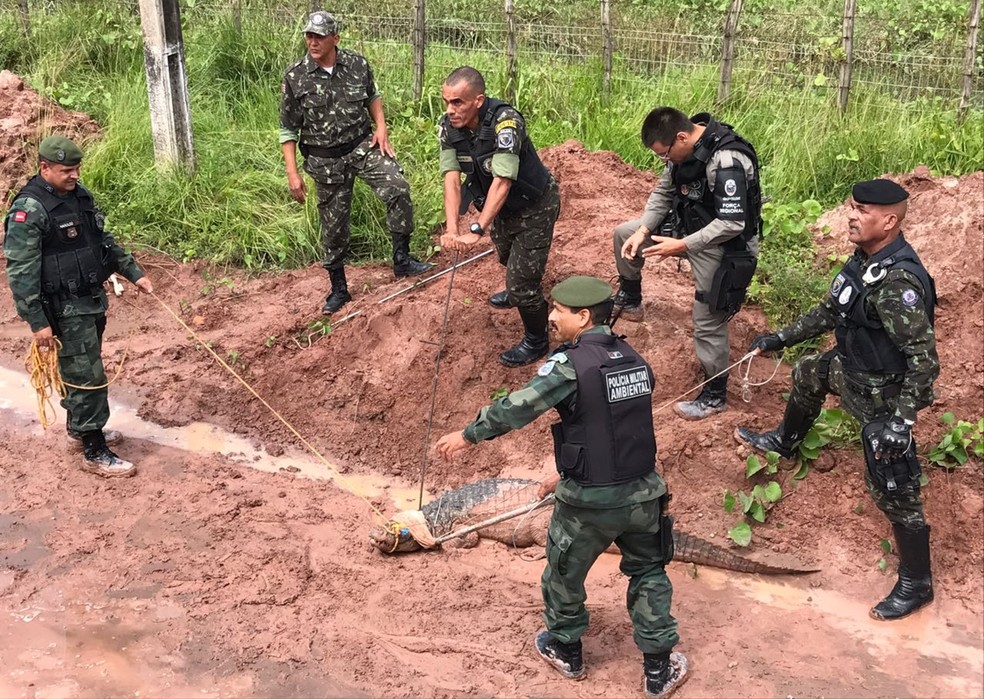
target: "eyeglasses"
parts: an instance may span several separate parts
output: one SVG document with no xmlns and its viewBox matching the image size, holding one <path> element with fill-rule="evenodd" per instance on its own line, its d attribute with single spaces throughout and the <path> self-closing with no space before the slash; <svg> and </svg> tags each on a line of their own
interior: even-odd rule
<svg viewBox="0 0 984 699">
<path fill-rule="evenodd" d="M 672 149 L 675 144 L 675 138 L 668 148 L 665 153 L 656 153 L 657 157 L 661 159 L 664 162 L 669 162 L 670 156 Z"/>
</svg>

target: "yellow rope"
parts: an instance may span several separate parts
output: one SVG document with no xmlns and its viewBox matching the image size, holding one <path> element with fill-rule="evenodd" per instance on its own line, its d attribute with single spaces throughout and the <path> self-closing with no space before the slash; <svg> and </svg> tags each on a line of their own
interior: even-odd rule
<svg viewBox="0 0 984 699">
<path fill-rule="evenodd" d="M 355 490 L 345 477 L 312 445 L 276 410 L 265 400 L 229 365 L 203 340 L 161 299 L 153 292 L 151 295 L 175 320 L 233 376 L 283 424 L 300 440 L 302 444 L 318 458 L 346 487 L 351 492 L 360 496 L 384 523 L 387 519 L 379 509 L 375 507 L 369 499 L 355 492 Z"/>
<path fill-rule="evenodd" d="M 55 393 L 64 399 L 66 392 L 65 385 L 62 381 L 58 364 L 58 351 L 61 347 L 60 341 L 55 337 L 56 350 L 48 349 L 42 351 L 36 341 L 32 341 L 27 355 L 24 360 L 26 369 L 30 377 L 31 384 L 36 393 L 38 405 L 39 418 L 43 429 L 54 423 L 57 417 L 52 402 L 52 398 Z"/>
</svg>

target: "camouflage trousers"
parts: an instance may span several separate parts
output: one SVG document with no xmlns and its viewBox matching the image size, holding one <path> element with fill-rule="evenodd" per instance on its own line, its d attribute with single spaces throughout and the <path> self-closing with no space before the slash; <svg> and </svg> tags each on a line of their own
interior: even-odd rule
<svg viewBox="0 0 984 699">
<path fill-rule="evenodd" d="M 542 288 L 542 282 L 553 237 L 554 226 L 560 211 L 560 191 L 556 182 L 552 178 L 547 189 L 539 200 L 516 214 L 501 214 L 494 220 L 490 233 L 490 237 L 497 251 L 499 261 L 506 267 L 506 289 L 510 304 L 516 307 L 536 309 L 545 304 Z"/>
<path fill-rule="evenodd" d="M 789 400 L 806 412 L 818 415 L 827 395 L 832 393 L 840 397 L 842 407 L 863 425 L 878 417 L 890 416 L 895 410 L 895 398 L 882 398 L 883 390 L 893 385 L 880 376 L 850 374 L 843 367 L 840 357 L 833 352 L 807 356 L 796 363 L 793 373 L 793 385 Z M 869 474 L 869 468 L 864 468 L 865 485 L 873 501 L 892 523 L 898 524 L 908 529 L 921 529 L 926 523 L 921 496 L 917 485 L 906 486 L 891 494 L 884 492 L 874 484 Z"/>
<path fill-rule="evenodd" d="M 305 158 L 304 167 L 316 184 L 324 250 L 323 265 L 326 269 L 337 269 L 343 265 L 350 251 L 352 197 L 355 177 L 361 178 L 386 207 L 387 228 L 392 235 L 409 236 L 413 230 L 413 211 L 409 185 L 398 162 L 381 153 L 379 149 L 369 147 L 369 137 L 348 155 L 335 158 L 312 156 Z"/>
<path fill-rule="evenodd" d="M 669 650 L 678 643 L 677 622 L 670 613 L 672 586 L 664 568 L 666 562 L 659 538 L 660 505 L 658 499 L 609 509 L 582 508 L 556 501 L 550 523 L 547 547 L 547 564 L 540 581 L 545 608 L 543 617 L 550 634 L 561 642 L 570 643 L 579 639 L 588 627 L 589 614 L 585 606 L 585 578 L 596 560 L 614 541 L 622 551 L 620 570 L 629 578 L 627 606 L 634 629 L 634 641 L 643 653 L 657 653 Z"/>
<path fill-rule="evenodd" d="M 58 338 L 62 345 L 58 355 L 60 372 L 64 383 L 79 386 L 101 386 L 107 382 L 102 360 L 102 339 L 107 317 L 103 314 L 78 315 L 58 318 Z M 102 429 L 109 420 L 108 389 L 84 390 L 66 386 L 66 395 L 61 404 L 68 414 L 67 428 L 70 432 L 79 433 Z"/>
</svg>

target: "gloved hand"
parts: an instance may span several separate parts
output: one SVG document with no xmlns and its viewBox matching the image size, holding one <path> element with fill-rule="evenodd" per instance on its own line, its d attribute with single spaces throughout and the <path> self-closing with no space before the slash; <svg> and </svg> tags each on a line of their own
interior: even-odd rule
<svg viewBox="0 0 984 699">
<path fill-rule="evenodd" d="M 761 353 L 780 351 L 786 347 L 785 343 L 777 333 L 763 333 L 755 337 L 749 347 L 748 352 L 757 350 Z"/>
<path fill-rule="evenodd" d="M 897 416 L 891 418 L 886 424 L 878 436 L 879 450 L 882 456 L 895 456 L 903 454 L 908 448 L 912 439 L 911 426 Z"/>
</svg>

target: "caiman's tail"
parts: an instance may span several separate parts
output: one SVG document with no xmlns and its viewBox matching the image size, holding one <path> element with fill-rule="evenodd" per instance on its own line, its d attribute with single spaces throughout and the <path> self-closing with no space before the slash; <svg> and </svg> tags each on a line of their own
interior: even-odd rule
<svg viewBox="0 0 984 699">
<path fill-rule="evenodd" d="M 741 572 L 772 575 L 785 574 L 802 574 L 816 572 L 820 569 L 780 567 L 758 562 L 734 553 L 718 545 L 682 531 L 673 530 L 674 546 L 674 561 L 687 562 Z"/>
</svg>

